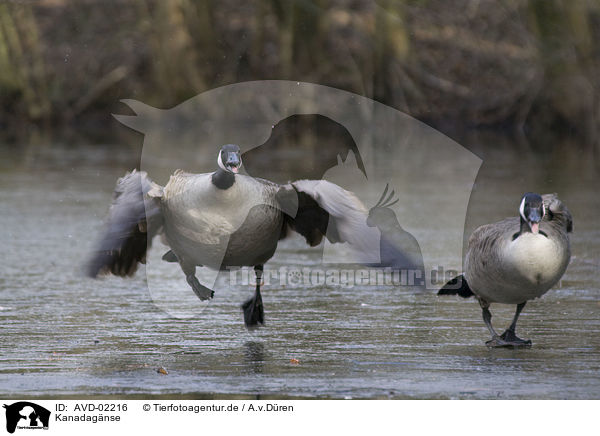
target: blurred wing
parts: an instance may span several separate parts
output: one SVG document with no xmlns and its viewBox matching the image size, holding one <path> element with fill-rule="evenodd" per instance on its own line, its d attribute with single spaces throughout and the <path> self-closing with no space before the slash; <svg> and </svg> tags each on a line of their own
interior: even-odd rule
<svg viewBox="0 0 600 436">
<path fill-rule="evenodd" d="M 361 258 L 374 262 L 379 262 L 380 234 L 378 229 L 367 225 L 368 210 L 353 193 L 345 190 L 339 186 L 324 180 L 301 180 L 283 186 L 277 195 L 277 199 L 285 215 L 286 226 L 305 237 L 308 244 L 312 246 L 318 245 L 324 236 L 332 243 L 348 243 L 354 251 L 361 254 Z"/>
<path fill-rule="evenodd" d="M 544 219 L 550 221 L 557 221 L 560 225 L 564 225 L 567 232 L 573 232 L 573 219 L 570 212 L 566 206 L 558 197 L 556 193 L 546 194 L 541 196 L 548 212 Z"/>
<path fill-rule="evenodd" d="M 150 245 L 153 237 L 159 232 L 162 226 L 162 215 L 160 207 L 160 198 L 162 194 L 162 187 L 152 182 L 145 173 L 134 170 L 118 180 L 115 190 L 104 232 L 95 251 L 87 267 L 87 274 L 91 277 L 95 277 L 100 274 L 109 273 L 120 276 L 130 276 L 137 270 L 138 263 L 145 263 L 147 249 Z"/>
</svg>

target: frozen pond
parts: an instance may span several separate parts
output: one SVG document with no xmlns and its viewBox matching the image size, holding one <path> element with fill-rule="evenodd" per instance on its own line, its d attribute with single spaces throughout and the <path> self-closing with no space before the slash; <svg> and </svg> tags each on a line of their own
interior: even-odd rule
<svg viewBox="0 0 600 436">
<path fill-rule="evenodd" d="M 411 292 L 391 287 L 349 288 L 271 284 L 263 289 L 267 326 L 254 332 L 245 331 L 239 306 L 254 290 L 240 284 L 216 291 L 215 298 L 197 317 L 176 319 L 153 304 L 143 267 L 133 279 L 108 278 L 93 281 L 82 276 L 81 270 L 108 208 L 115 180 L 136 162 L 136 154 L 113 147 L 79 146 L 72 148 L 56 145 L 30 148 L 0 147 L 0 224 L 3 246 L 0 268 L 0 397 L 125 397 L 168 396 L 192 398 L 302 397 L 335 398 L 530 398 L 581 399 L 600 398 L 600 217 L 599 173 L 590 157 L 565 145 L 542 154 L 488 146 L 479 155 L 484 160 L 467 213 L 467 236 L 476 226 L 515 214 L 520 196 L 526 189 L 559 193 L 574 215 L 573 258 L 561 284 L 540 299 L 529 303 L 520 318 L 518 333 L 534 342 L 531 349 L 487 349 L 484 344 L 488 337 L 477 301 L 437 297 L 433 291 Z M 284 241 L 265 270 L 286 266 L 318 265 L 318 253 L 294 239 Z M 510 322 L 515 307 L 493 305 L 494 322 L 499 330 Z M 168 376 L 157 373 L 159 366 L 168 369 Z M 175 286 L 165 274 L 165 287 Z M 160 246 L 152 255 L 161 256 Z"/>
</svg>

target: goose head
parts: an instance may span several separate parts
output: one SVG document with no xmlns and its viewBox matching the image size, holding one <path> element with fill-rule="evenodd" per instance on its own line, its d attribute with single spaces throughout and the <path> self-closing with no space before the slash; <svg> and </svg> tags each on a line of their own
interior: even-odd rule
<svg viewBox="0 0 600 436">
<path fill-rule="evenodd" d="M 520 205 L 519 210 L 521 221 L 521 226 L 522 230 L 529 231 L 535 234 L 539 233 L 539 224 L 545 215 L 546 211 L 542 197 L 538 194 L 529 192 L 523 195 Z M 522 225 L 526 223 L 526 226 Z"/>
<path fill-rule="evenodd" d="M 237 174 L 242 164 L 240 149 L 237 145 L 233 144 L 228 144 L 223 146 L 219 152 L 217 162 L 219 167 L 223 170 L 230 173 Z"/>
</svg>

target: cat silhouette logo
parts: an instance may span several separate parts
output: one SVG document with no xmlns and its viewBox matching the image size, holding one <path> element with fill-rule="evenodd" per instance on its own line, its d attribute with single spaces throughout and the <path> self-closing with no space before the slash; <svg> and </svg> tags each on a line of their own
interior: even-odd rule
<svg viewBox="0 0 600 436">
<path fill-rule="evenodd" d="M 14 433 L 16 429 L 48 429 L 50 416 L 50 411 L 43 407 L 31 402 L 22 401 L 3 406 L 6 410 L 6 428 L 9 433 Z"/>
</svg>

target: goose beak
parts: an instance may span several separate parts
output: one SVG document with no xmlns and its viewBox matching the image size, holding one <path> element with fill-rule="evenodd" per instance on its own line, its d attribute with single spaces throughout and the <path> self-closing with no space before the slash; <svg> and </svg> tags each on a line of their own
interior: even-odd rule
<svg viewBox="0 0 600 436">
<path fill-rule="evenodd" d="M 239 168 L 241 167 L 241 159 L 238 153 L 229 153 L 225 166 L 232 172 L 236 174 L 239 172 Z"/>
<path fill-rule="evenodd" d="M 536 234 L 539 233 L 539 224 L 542 218 L 542 213 L 537 209 L 531 209 L 528 216 L 528 223 L 531 229 L 532 233 Z"/>
</svg>

